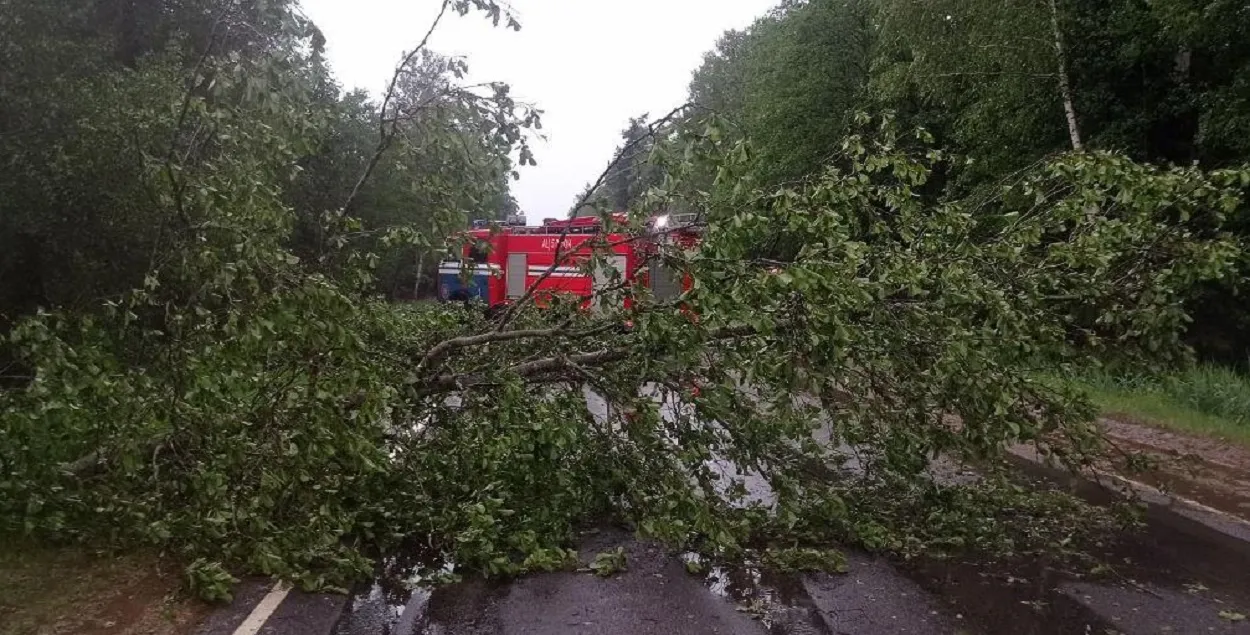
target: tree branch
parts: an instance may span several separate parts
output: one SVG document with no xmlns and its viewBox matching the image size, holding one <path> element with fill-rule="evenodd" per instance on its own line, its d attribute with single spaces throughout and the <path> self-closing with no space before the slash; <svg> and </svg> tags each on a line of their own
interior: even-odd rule
<svg viewBox="0 0 1250 635">
<path fill-rule="evenodd" d="M 529 379 L 553 373 L 572 370 L 576 371 L 578 367 L 591 368 L 625 360 L 634 354 L 634 349 L 624 346 L 570 355 L 557 355 L 519 363 L 504 369 L 503 374 L 517 376 L 523 379 Z M 423 392 L 430 393 L 451 392 L 489 383 L 486 377 L 479 374 L 463 374 L 447 373 L 439 376 L 426 386 Z M 751 336 L 758 334 L 755 328 L 745 325 L 718 328 L 709 333 L 709 341 L 719 341 Z M 783 325 L 778 324 L 777 331 L 783 330 Z"/>
<path fill-rule="evenodd" d="M 376 168 L 382 157 L 393 141 L 398 127 L 398 121 L 387 119 L 387 112 L 394 100 L 399 80 L 408 66 L 427 45 L 430 38 L 445 16 L 453 0 L 443 0 L 439 12 L 422 39 L 416 48 L 404 55 L 392 74 L 379 111 L 379 141 L 370 159 L 338 212 L 340 217 L 347 215 L 362 189 Z"/>
<path fill-rule="evenodd" d="M 164 163 L 163 172 L 171 188 L 173 201 L 180 220 L 190 229 L 191 221 L 186 212 L 183 198 L 184 184 L 174 173 L 173 163 L 177 152 L 179 138 L 184 130 L 198 82 L 197 81 L 212 53 L 218 40 L 218 30 L 225 22 L 235 4 L 227 3 L 216 18 L 210 31 L 208 41 L 192 69 L 187 88 L 183 97 Z"/>
<path fill-rule="evenodd" d="M 550 357 L 515 365 L 505 369 L 504 373 L 518 376 L 524 379 L 544 374 L 572 369 L 571 364 L 586 366 L 595 366 L 625 359 L 629 356 L 628 349 L 618 348 L 567 356 Z M 480 376 L 444 374 L 428 385 L 426 391 L 434 393 L 455 391 L 481 384 L 484 380 Z"/>
<path fill-rule="evenodd" d="M 567 331 L 568 321 L 554 328 L 505 331 L 492 331 L 476 335 L 459 337 L 443 341 L 428 351 L 417 365 L 415 372 L 428 368 L 444 358 L 454 350 L 492 343 L 525 339 L 560 337 L 567 339 L 583 339 L 604 333 L 616 328 L 617 324 L 606 324 L 580 331 Z"/>
</svg>

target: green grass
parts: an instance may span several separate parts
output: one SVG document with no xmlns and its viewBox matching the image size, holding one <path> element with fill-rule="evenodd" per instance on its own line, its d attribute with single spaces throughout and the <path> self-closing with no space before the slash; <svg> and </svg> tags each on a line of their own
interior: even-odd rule
<svg viewBox="0 0 1250 635">
<path fill-rule="evenodd" d="M 1086 372 L 1071 381 L 1085 390 L 1104 413 L 1122 415 L 1132 419 L 1181 431 L 1220 438 L 1250 446 L 1250 377 L 1222 367 L 1204 365 L 1155 377 L 1114 373 L 1107 371 Z"/>
</svg>

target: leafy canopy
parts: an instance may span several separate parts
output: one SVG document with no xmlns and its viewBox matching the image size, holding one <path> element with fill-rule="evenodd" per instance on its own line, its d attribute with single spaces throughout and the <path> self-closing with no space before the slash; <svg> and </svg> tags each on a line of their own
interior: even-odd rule
<svg viewBox="0 0 1250 635">
<path fill-rule="evenodd" d="M 141 150 L 110 166 L 95 145 L 31 146 L 21 187 L 36 187 L 40 175 L 85 174 L 89 180 L 55 180 L 55 206 L 91 201 L 89 218 L 129 235 L 151 219 L 144 250 L 103 301 L 59 304 L 17 320 L 4 337 L 14 382 L 0 394 L 0 528 L 54 539 L 163 548 L 184 558 L 191 587 L 206 598 L 225 599 L 235 574 L 273 574 L 311 588 L 341 588 L 369 572 L 379 554 L 419 544 L 463 571 L 502 575 L 571 566 L 574 530 L 589 519 L 615 516 L 672 545 L 729 558 L 753 551 L 786 568 L 842 567 L 832 544 L 905 554 L 1060 552 L 1111 525 L 1112 518 L 1061 495 L 1019 491 L 994 461 L 1011 443 L 1030 442 L 1075 464 L 1099 449 L 1088 402 L 1037 377 L 1108 353 L 1151 362 L 1183 357 L 1184 299 L 1197 283 L 1229 276 L 1239 249 L 1222 224 L 1241 209 L 1250 171 L 1150 167 L 1109 151 L 1059 155 L 970 196 L 941 187 L 956 162 L 925 132 L 892 119 L 836 114 L 848 132 L 823 154 L 807 153 L 776 180 L 759 176 L 777 139 L 762 126 L 758 139 L 703 109 L 648 132 L 648 187 L 629 190 L 632 231 L 655 209 L 682 208 L 706 221 L 697 251 L 666 244 L 658 260 L 695 281 L 676 302 L 621 280 L 601 291 L 595 312 L 559 298 L 540 310 L 529 296 L 495 318 L 457 307 L 389 304 L 379 296 L 390 258 L 437 252 L 442 232 L 497 209 L 512 162 L 529 163 L 524 137 L 538 121 L 500 85 L 477 90 L 459 84 L 460 62 L 414 51 L 397 70 L 395 89 L 376 107 L 329 89 L 299 20 L 277 20 L 302 35 L 272 48 L 250 41 L 200 57 L 156 52 L 65 84 L 84 93 L 72 106 L 92 141 L 136 130 Z M 975 465 L 983 479 L 963 486 L 931 479 L 934 459 Z M 508 19 L 494 3 L 448 3 L 443 6 Z M 608 572 L 624 564 L 609 555 L 595 567 Z"/>
</svg>

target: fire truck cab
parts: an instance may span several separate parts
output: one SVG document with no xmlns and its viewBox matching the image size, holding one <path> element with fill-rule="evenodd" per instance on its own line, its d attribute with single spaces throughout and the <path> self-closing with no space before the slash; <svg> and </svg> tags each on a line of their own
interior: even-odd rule
<svg viewBox="0 0 1250 635">
<path fill-rule="evenodd" d="M 687 247 L 693 244 L 695 232 L 686 230 L 674 232 L 668 229 L 676 224 L 670 216 L 656 216 L 649 221 L 647 235 L 639 236 L 627 232 L 623 213 L 604 217 L 583 217 L 566 220 L 546 219 L 540 226 L 528 226 L 515 217 L 507 222 L 477 222 L 467 234 L 467 240 L 459 259 L 447 259 L 439 264 L 439 298 L 445 301 L 480 301 L 492 309 L 523 297 L 533 287 L 535 301 L 542 304 L 557 294 L 584 298 L 587 303 L 596 292 L 622 281 L 649 285 L 657 297 L 674 297 L 689 283 L 661 270 L 654 261 L 655 250 L 660 241 L 676 241 Z M 605 254 L 601 265 L 592 271 L 588 265 L 596 249 Z"/>
</svg>

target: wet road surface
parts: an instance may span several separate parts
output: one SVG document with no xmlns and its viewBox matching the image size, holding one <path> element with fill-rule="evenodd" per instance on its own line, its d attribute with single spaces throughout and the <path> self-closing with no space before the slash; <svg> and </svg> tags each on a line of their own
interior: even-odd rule
<svg viewBox="0 0 1250 635">
<path fill-rule="evenodd" d="M 958 632 L 956 622 L 926 592 L 885 563 L 863 556 L 851 557 L 852 571 L 843 575 L 783 576 L 746 568 L 730 570 L 716 568 L 705 574 L 689 574 L 680 558 L 657 546 L 637 541 L 622 530 L 607 529 L 586 536 L 581 548 L 582 561 L 590 561 L 596 553 L 622 546 L 627 556 L 627 571 L 602 579 L 588 573 L 556 573 L 533 575 L 505 585 L 474 580 L 440 588 L 428 596 L 417 594 L 417 604 L 397 598 L 390 606 L 406 605 L 405 610 L 379 610 L 368 602 L 356 602 L 335 635 L 580 635 L 584 634 L 629 635 L 760 635 L 768 633 L 806 634 L 948 634 Z"/>
<path fill-rule="evenodd" d="M 528 576 L 506 585 L 472 580 L 440 588 L 418 605 L 408 604 L 408 611 L 417 611 L 407 622 L 375 610 L 348 615 L 336 634 L 341 635 L 407 635 L 418 633 L 445 635 L 578 634 L 588 633 L 656 635 L 687 633 L 696 634 L 755 635 L 766 632 L 759 623 L 737 610 L 733 603 L 710 592 L 699 579 L 688 575 L 679 559 L 667 556 L 657 548 L 631 539 L 622 531 L 603 531 L 587 536 L 582 546 L 582 561 L 592 560 L 596 553 L 620 546 L 625 547 L 627 570 L 606 579 L 587 573 L 553 573 Z"/>
<path fill-rule="evenodd" d="M 885 561 L 852 553 L 848 558 L 849 568 L 847 574 L 820 574 L 804 576 L 803 585 L 828 629 L 832 634 L 881 635 L 896 634 L 905 635 L 952 634 L 968 628 L 962 614 L 945 611 L 939 600 L 902 575 Z"/>
<path fill-rule="evenodd" d="M 1152 522 L 1150 530 L 1108 546 L 1099 555 L 1105 564 L 1100 575 L 1031 560 L 1008 562 L 919 561 L 895 562 L 850 552 L 847 574 L 783 575 L 742 566 L 694 575 L 687 572 L 680 556 L 636 540 L 622 530 L 606 529 L 584 535 L 580 548 L 582 562 L 592 561 L 597 553 L 620 546 L 626 551 L 628 570 L 607 579 L 574 572 L 533 575 L 508 583 L 472 579 L 432 591 L 409 588 L 400 572 L 391 571 L 344 602 L 346 608 L 332 620 L 316 625 L 292 622 L 294 630 L 282 630 L 280 623 L 267 623 L 261 632 L 273 635 L 316 632 L 355 635 L 671 634 L 772 634 L 871 635 L 891 633 L 914 635 L 971 633 L 1021 635 L 1203 633 L 1250 635 L 1250 603 L 1250 561 L 1174 527 Z M 765 501 L 771 493 L 750 474 L 740 475 L 727 464 L 725 474 L 745 477 L 755 498 Z M 292 593 L 274 615 L 299 617 L 299 594 Z M 957 466 L 939 466 L 934 478 L 976 478 Z M 588 394 L 588 405 L 595 416 L 604 416 L 607 405 Z M 304 606 L 330 606 L 304 600 Z"/>
</svg>

